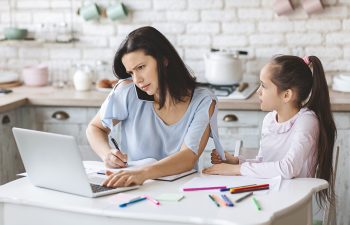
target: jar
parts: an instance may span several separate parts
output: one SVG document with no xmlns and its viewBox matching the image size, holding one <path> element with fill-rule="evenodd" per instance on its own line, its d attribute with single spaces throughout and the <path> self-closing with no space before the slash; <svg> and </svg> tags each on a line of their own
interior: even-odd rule
<svg viewBox="0 0 350 225">
<path fill-rule="evenodd" d="M 73 77 L 73 81 L 75 89 L 79 91 L 86 91 L 90 90 L 92 82 L 91 75 L 92 77 L 90 68 L 86 65 L 77 65 L 77 69 Z"/>
</svg>

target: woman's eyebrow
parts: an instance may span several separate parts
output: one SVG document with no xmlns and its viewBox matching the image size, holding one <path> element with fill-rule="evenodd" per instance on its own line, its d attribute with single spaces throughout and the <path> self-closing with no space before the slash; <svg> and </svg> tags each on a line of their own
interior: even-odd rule
<svg viewBox="0 0 350 225">
<path fill-rule="evenodd" d="M 142 62 L 140 63 L 139 63 L 135 66 L 131 69 L 134 70 L 140 65 L 144 63 Z M 125 72 L 130 73 L 132 71 L 127 71 Z"/>
</svg>

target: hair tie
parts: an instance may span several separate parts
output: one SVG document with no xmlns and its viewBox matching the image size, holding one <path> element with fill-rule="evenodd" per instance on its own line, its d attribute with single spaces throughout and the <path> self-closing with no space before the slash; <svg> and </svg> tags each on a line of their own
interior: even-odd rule
<svg viewBox="0 0 350 225">
<path fill-rule="evenodd" d="M 303 59 L 305 63 L 309 66 L 310 62 L 309 57 L 308 56 L 304 56 Z"/>
</svg>

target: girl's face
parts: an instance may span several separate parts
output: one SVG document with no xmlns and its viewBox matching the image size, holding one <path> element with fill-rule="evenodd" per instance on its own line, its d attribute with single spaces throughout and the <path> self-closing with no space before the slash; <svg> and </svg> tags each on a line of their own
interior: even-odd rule
<svg viewBox="0 0 350 225">
<path fill-rule="evenodd" d="M 133 81 L 140 89 L 144 91 L 149 95 L 153 95 L 157 94 L 158 90 L 158 81 L 157 62 L 152 56 L 146 55 L 143 50 L 139 50 L 125 54 L 122 58 L 122 62 L 125 68 L 127 73 L 131 75 Z"/>
<path fill-rule="evenodd" d="M 272 68 L 271 64 L 266 64 L 262 69 L 260 73 L 260 86 L 258 90 L 257 91 L 261 105 L 261 110 L 264 111 L 270 111 L 277 110 L 282 106 L 283 102 L 282 94 L 280 94 L 279 95 L 277 86 L 271 81 L 271 76 Z"/>
</svg>

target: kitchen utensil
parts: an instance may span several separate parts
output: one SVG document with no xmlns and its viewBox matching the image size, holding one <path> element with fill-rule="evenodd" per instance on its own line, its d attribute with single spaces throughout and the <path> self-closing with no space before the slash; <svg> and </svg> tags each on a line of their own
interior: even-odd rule
<svg viewBox="0 0 350 225">
<path fill-rule="evenodd" d="M 15 82 L 13 81 L 18 81 L 18 74 L 12 71 L 0 71 L 0 84 L 4 83 Z"/>
<path fill-rule="evenodd" d="M 108 7 L 106 13 L 108 18 L 114 21 L 114 20 L 123 19 L 127 17 L 128 13 L 128 12 L 124 4 L 122 3 L 117 3 L 119 4 L 115 4 Z"/>
<path fill-rule="evenodd" d="M 350 92 L 350 76 L 348 75 L 336 75 L 338 76 L 334 76 L 333 79 L 332 89 L 335 91 L 348 92 Z"/>
<path fill-rule="evenodd" d="M 205 64 L 205 76 L 208 82 L 215 85 L 231 85 L 239 83 L 242 79 L 242 75 L 241 62 L 238 57 L 240 55 L 245 55 L 249 54 L 245 51 L 232 51 L 212 49 L 211 53 L 205 54 L 204 58 Z"/>
<path fill-rule="evenodd" d="M 10 88 L 18 86 L 19 86 L 23 83 L 20 81 L 13 81 L 15 82 L 4 83 L 0 83 L 0 88 Z"/>
<path fill-rule="evenodd" d="M 25 67 L 22 71 L 22 77 L 25 85 L 30 86 L 44 86 L 48 84 L 48 67 L 45 65 L 40 64 L 38 65 Z"/>
<path fill-rule="evenodd" d="M 4 29 L 4 35 L 7 40 L 16 40 L 25 39 L 27 35 L 28 32 L 27 29 L 23 29 L 14 27 L 9 27 Z"/>
<path fill-rule="evenodd" d="M 293 11 L 293 8 L 291 2 L 288 0 L 275 0 L 273 4 L 273 8 L 277 15 L 280 16 L 285 15 Z"/>
<path fill-rule="evenodd" d="M 90 90 L 92 83 L 91 75 L 92 77 L 91 71 L 89 67 L 85 65 L 77 65 L 77 69 L 73 77 L 73 81 L 75 89 L 79 91 L 86 91 Z"/>
</svg>

